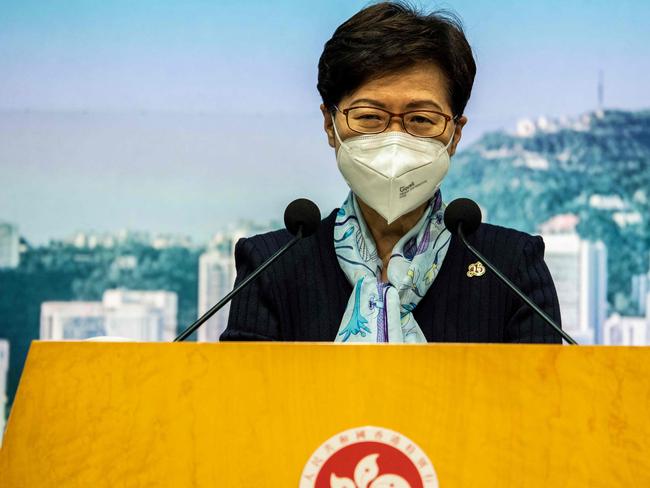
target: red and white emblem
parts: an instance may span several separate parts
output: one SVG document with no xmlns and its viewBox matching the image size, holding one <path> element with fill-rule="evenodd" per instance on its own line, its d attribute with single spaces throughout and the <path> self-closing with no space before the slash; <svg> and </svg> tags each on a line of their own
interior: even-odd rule
<svg viewBox="0 0 650 488">
<path fill-rule="evenodd" d="M 332 437 L 318 448 L 308 461 L 303 471 L 300 482 L 300 488 L 438 488 L 438 481 L 433 465 L 424 452 L 413 442 L 401 434 L 385 428 L 368 426 L 346 430 Z"/>
</svg>

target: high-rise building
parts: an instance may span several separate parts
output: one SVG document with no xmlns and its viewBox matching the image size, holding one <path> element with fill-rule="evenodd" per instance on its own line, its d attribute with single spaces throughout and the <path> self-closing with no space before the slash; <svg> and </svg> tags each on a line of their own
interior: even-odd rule
<svg viewBox="0 0 650 488">
<path fill-rule="evenodd" d="M 102 306 L 103 304 L 107 335 L 127 338 L 139 341 L 172 341 L 176 335 L 177 321 L 177 297 L 176 293 L 165 291 L 148 291 L 116 289 L 104 291 Z"/>
<path fill-rule="evenodd" d="M 614 314 L 606 320 L 603 329 L 603 344 L 608 345 L 640 346 L 648 344 L 648 319 L 645 317 L 630 317 Z"/>
<path fill-rule="evenodd" d="M 105 324 L 104 309 L 101 302 L 69 301 L 71 302 L 45 302 L 41 303 L 40 334 L 40 340 L 81 340 L 93 337 L 107 335 Z"/>
<path fill-rule="evenodd" d="M 9 342 L 4 339 L 0 339 L 0 447 L 2 444 L 3 435 L 6 423 L 7 409 L 6 409 L 8 397 L 7 394 L 7 378 L 9 367 Z"/>
<path fill-rule="evenodd" d="M 238 223 L 227 230 L 214 235 L 208 246 L 208 250 L 200 256 L 199 265 L 198 316 L 202 315 L 233 289 L 236 276 L 236 270 L 234 256 L 234 250 L 237 243 L 241 238 L 265 232 L 280 226 L 276 221 L 267 225 L 261 225 L 248 221 Z M 217 341 L 227 325 L 229 310 L 228 304 L 198 329 L 197 334 L 197 341 Z"/>
<path fill-rule="evenodd" d="M 592 242 L 581 239 L 574 231 L 565 232 L 543 235 L 546 246 L 545 259 L 554 281 L 559 298 L 563 328 L 581 344 L 602 343 L 602 336 L 607 310 L 607 250 L 602 242 Z"/>
<path fill-rule="evenodd" d="M 235 268 L 234 257 L 227 246 L 227 248 L 209 250 L 200 256 L 199 263 L 198 315 L 202 315 L 228 293 L 232 289 L 235 278 Z M 196 334 L 199 341 L 218 341 L 221 334 L 226 329 L 229 310 L 228 304 L 200 327 Z"/>
<path fill-rule="evenodd" d="M 0 222 L 0 268 L 14 268 L 18 267 L 20 258 L 19 249 L 19 236 L 17 226 L 7 223 Z"/>
</svg>

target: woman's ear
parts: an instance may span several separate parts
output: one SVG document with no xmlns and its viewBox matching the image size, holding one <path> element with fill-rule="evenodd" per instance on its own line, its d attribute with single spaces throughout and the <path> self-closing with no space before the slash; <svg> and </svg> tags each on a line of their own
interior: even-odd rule
<svg viewBox="0 0 650 488">
<path fill-rule="evenodd" d="M 457 146 L 461 139 L 462 135 L 462 130 L 468 120 L 466 116 L 462 116 L 455 122 L 454 130 L 453 141 L 449 149 L 450 156 L 453 156 L 455 154 Z"/>
<path fill-rule="evenodd" d="M 320 109 L 323 115 L 324 119 L 324 129 L 326 133 L 328 138 L 328 142 L 331 147 L 335 148 L 335 138 L 333 128 L 333 121 L 331 112 L 326 108 L 324 104 L 320 104 Z"/>
</svg>

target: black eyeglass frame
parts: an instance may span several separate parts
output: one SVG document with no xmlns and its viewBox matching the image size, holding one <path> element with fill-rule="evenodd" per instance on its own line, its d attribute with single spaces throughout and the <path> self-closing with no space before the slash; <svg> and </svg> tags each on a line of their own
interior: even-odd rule
<svg viewBox="0 0 650 488">
<path fill-rule="evenodd" d="M 356 133 L 369 135 L 374 134 L 379 134 L 385 131 L 390 125 L 392 118 L 396 117 L 400 118 L 402 126 L 405 132 L 415 137 L 424 138 L 435 138 L 445 133 L 447 127 L 449 122 L 458 120 L 458 116 L 451 116 L 442 112 L 431 110 L 412 110 L 401 113 L 393 113 L 387 110 L 372 106 L 358 106 L 350 107 L 341 110 L 337 105 L 333 105 L 334 111 L 337 111 L 341 113 L 345 116 L 346 124 L 350 130 Z M 389 115 L 386 126 L 380 131 L 372 132 L 363 132 L 353 129 L 349 123 L 348 116 L 349 110 L 362 108 L 378 110 Z M 432 136 L 422 136 L 411 133 L 406 127 L 404 120 L 404 116 L 411 113 L 432 113 L 442 116 L 445 120 L 445 124 L 442 130 L 439 134 Z"/>
</svg>

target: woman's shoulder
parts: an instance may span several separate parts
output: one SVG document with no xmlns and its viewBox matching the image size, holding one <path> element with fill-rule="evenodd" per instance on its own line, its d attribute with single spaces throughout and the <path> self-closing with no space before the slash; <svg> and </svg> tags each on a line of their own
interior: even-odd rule
<svg viewBox="0 0 650 488">
<path fill-rule="evenodd" d="M 475 233 L 468 237 L 468 241 L 488 259 L 503 270 L 513 270 L 524 261 L 531 260 L 535 261 L 543 259 L 544 251 L 544 243 L 542 238 L 519 230 L 492 224 L 482 223 Z M 459 239 L 456 239 L 456 245 L 460 248 L 465 248 Z"/>
<path fill-rule="evenodd" d="M 529 243 L 544 242 L 540 236 L 532 235 L 526 232 L 515 229 L 487 223 L 483 223 L 478 228 L 475 234 L 475 239 L 479 245 L 484 245 L 493 243 L 497 243 L 506 247 L 521 248 Z"/>
<path fill-rule="evenodd" d="M 248 255 L 253 254 L 262 261 L 268 258 L 290 241 L 293 237 L 285 228 L 263 233 L 240 239 L 236 244 L 235 251 L 236 256 L 244 253 Z M 334 209 L 328 216 L 321 220 L 321 224 L 314 234 L 308 237 L 302 239 L 295 245 L 300 254 L 310 254 L 318 251 L 318 248 L 324 245 L 331 245 L 335 220 L 338 209 Z M 294 250 L 291 254 L 295 254 Z"/>
<path fill-rule="evenodd" d="M 543 241 L 541 237 L 532 235 L 515 229 L 487 223 L 482 223 L 474 233 L 467 238 L 473 245 L 480 249 L 497 248 L 501 250 L 509 249 L 514 250 L 522 250 L 525 246 L 543 247 Z M 237 247 L 255 251 L 265 258 L 270 256 L 291 240 L 293 236 L 285 229 L 279 229 L 240 239 L 237 243 Z M 328 216 L 323 219 L 317 231 L 311 236 L 301 240 L 297 245 L 304 250 L 317 247 L 324 243 L 329 246 L 332 240 L 334 225 L 338 209 L 334 209 Z"/>
</svg>

